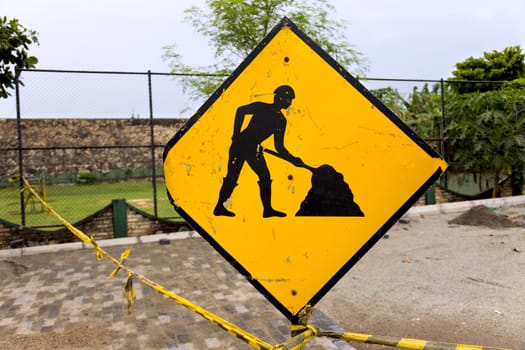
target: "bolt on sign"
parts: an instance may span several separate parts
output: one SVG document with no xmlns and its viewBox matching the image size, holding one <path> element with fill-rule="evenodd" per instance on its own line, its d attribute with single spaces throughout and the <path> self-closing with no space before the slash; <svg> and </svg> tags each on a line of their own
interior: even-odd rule
<svg viewBox="0 0 525 350">
<path fill-rule="evenodd" d="M 260 291 L 274 306 L 294 323 L 303 307 L 315 305 L 337 282 L 425 192 L 446 169 L 447 164 L 439 155 L 353 77 L 289 20 L 284 18 L 173 137 L 166 146 L 164 153 L 164 172 L 169 197 L 177 212 Z"/>
</svg>

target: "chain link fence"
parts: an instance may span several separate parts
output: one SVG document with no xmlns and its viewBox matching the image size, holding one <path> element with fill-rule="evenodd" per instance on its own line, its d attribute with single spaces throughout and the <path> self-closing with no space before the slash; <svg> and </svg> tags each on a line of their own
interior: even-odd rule
<svg viewBox="0 0 525 350">
<path fill-rule="evenodd" d="M 26 192 L 19 192 L 19 181 L 9 181 L 14 175 L 22 175 L 28 178 L 52 206 L 68 220 L 75 223 L 92 214 L 117 199 L 124 199 L 141 210 L 163 219 L 175 218 L 176 214 L 168 200 L 163 181 L 162 154 L 166 143 L 185 122 L 185 116 L 196 110 L 204 101 L 186 99 L 182 90 L 181 75 L 146 72 L 114 72 L 47 70 L 23 70 L 20 75 L 24 85 L 18 85 L 15 94 L 0 109 L 0 219 L 24 226 L 39 228 L 55 227 L 59 224 Z M 428 121 L 423 137 L 442 154 L 447 155 L 447 150 L 443 141 L 443 129 L 446 123 L 444 110 L 446 83 L 442 80 L 376 79 L 359 78 L 361 82 L 389 107 L 404 105 L 392 103 L 393 98 L 409 98 L 416 88 L 419 92 L 426 83 L 440 92 L 440 99 L 427 107 Z M 412 128 L 414 120 L 405 120 Z"/>
<path fill-rule="evenodd" d="M 12 176 L 24 175 L 52 206 L 72 222 L 77 222 L 110 204 L 113 200 L 122 198 L 146 213 L 165 219 L 176 218 L 176 214 L 167 198 L 163 182 L 162 155 L 165 144 L 185 121 L 176 112 L 188 109 L 182 97 L 180 77 L 172 74 L 125 72 L 59 71 L 55 70 L 22 70 L 20 78 L 24 85 L 19 85 L 6 112 L 10 118 L 0 115 L 2 127 L 0 138 L 0 218 L 19 225 L 37 228 L 55 228 L 59 223 L 43 209 L 36 199 L 26 191 L 19 192 L 19 181 L 12 181 Z"/>
</svg>

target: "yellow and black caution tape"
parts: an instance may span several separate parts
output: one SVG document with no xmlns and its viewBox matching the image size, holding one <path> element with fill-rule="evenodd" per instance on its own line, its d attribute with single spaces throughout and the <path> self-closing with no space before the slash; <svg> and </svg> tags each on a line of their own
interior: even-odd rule
<svg viewBox="0 0 525 350">
<path fill-rule="evenodd" d="M 135 279 L 159 293 L 171 299 L 192 311 L 200 315 L 212 323 L 245 342 L 253 348 L 260 350 L 299 350 L 314 337 L 328 337 L 346 341 L 383 345 L 405 349 L 422 350 L 509 350 L 507 349 L 470 345 L 442 343 L 406 338 L 399 338 L 347 332 L 340 332 L 329 330 L 325 330 L 309 325 L 291 325 L 291 332 L 296 335 L 282 344 L 272 345 L 237 326 L 166 289 L 160 285 L 135 272 L 123 264 L 130 254 L 130 249 L 125 250 L 118 259 L 112 256 L 98 245 L 94 238 L 87 235 L 67 221 L 43 200 L 26 179 L 22 177 L 24 186 L 21 190 L 29 190 L 42 204 L 55 217 L 72 233 L 79 239 L 96 250 L 97 259 L 101 260 L 105 256 L 117 266 L 108 277 L 113 278 L 121 270 L 127 271 L 128 276 L 125 288 L 125 296 L 128 302 L 128 313 L 136 297 L 132 279 Z M 21 177 L 14 177 L 9 180 L 14 180 Z"/>
<path fill-rule="evenodd" d="M 422 350 L 506 350 L 501 348 L 488 347 L 484 346 L 437 342 L 408 338 L 403 338 L 356 333 L 331 331 L 332 330 L 325 330 L 309 326 L 293 325 L 290 330 L 297 332 L 303 332 L 304 343 L 314 336 L 322 336 L 344 340 L 348 342 L 355 342 L 382 345 L 405 349 Z"/>
</svg>

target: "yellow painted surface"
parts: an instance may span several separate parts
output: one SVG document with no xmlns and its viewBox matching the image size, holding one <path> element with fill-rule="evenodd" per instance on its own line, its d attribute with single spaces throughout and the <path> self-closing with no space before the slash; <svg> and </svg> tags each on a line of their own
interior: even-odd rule
<svg viewBox="0 0 525 350">
<path fill-rule="evenodd" d="M 402 338 L 398 343 L 398 347 L 401 348 L 411 349 L 420 350 L 424 350 L 428 342 L 424 340 L 413 339 L 407 338 Z"/>
<path fill-rule="evenodd" d="M 219 97 L 182 136 L 169 151 L 165 160 L 165 175 L 167 188 L 176 203 L 259 282 L 273 296 L 293 314 L 297 313 L 327 282 L 380 228 L 438 168 L 446 169 L 446 163 L 438 158 L 432 158 L 322 58 L 285 26 Z M 328 163 L 341 173 L 354 194 L 354 199 L 364 213 L 365 217 L 296 217 L 295 215 L 311 186 L 312 173 L 268 154 L 265 155 L 272 180 L 272 204 L 274 208 L 287 213 L 285 218 L 263 218 L 257 177 L 246 163 L 231 198 L 231 210 L 236 213 L 235 217 L 214 216 L 213 211 L 226 170 L 236 108 L 254 101 L 272 102 L 275 88 L 284 84 L 292 86 L 296 96 L 290 108 L 283 111 L 288 123 L 284 142 L 290 153 L 315 167 Z M 262 146 L 273 148 L 273 139 L 269 138 Z"/>
</svg>

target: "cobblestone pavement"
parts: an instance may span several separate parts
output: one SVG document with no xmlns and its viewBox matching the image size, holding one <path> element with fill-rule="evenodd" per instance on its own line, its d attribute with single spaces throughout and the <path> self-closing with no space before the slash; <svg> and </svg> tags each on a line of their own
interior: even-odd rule
<svg viewBox="0 0 525 350">
<path fill-rule="evenodd" d="M 248 345 L 172 300 L 135 281 L 136 302 L 129 313 L 124 293 L 127 275 L 124 271 L 112 279 L 107 278 L 115 266 L 106 258 L 98 262 L 94 250 L 90 248 L 78 249 L 83 247 L 82 242 L 55 248 L 45 247 L 24 248 L 23 255 L 21 250 L 0 251 L 1 284 L 0 295 L 0 338 L 18 334 L 33 334 L 64 333 L 76 328 L 96 326 L 111 331 L 111 339 L 105 349 L 252 349 Z M 150 243 L 139 242 L 131 245 L 114 245 L 131 241 L 127 239 L 111 240 L 113 245 L 104 249 L 117 258 L 127 247 L 132 249 L 126 265 L 138 273 L 246 330 L 268 343 L 276 344 L 289 339 L 289 321 L 279 312 L 213 249 L 200 237 L 190 234 L 188 238 L 171 240 L 170 244 L 160 245 L 156 236 L 149 236 Z M 346 343 L 325 338 L 315 338 L 304 349 L 354 349 Z M 316 310 L 311 320 L 311 324 L 327 329 L 341 330 L 335 322 Z"/>
</svg>

